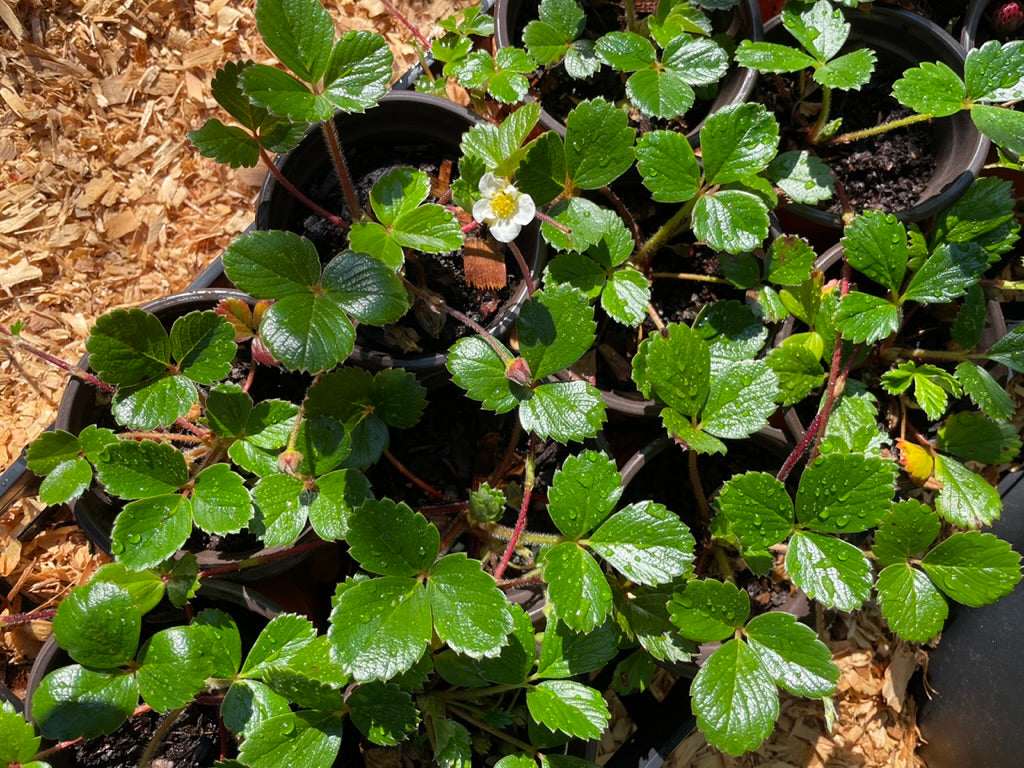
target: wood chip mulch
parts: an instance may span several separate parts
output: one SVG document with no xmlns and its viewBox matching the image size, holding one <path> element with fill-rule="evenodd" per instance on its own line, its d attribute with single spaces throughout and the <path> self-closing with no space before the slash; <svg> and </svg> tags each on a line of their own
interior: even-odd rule
<svg viewBox="0 0 1024 768">
<path fill-rule="evenodd" d="M 221 63 L 242 58 L 273 62 L 258 40 L 252 13 L 253 0 L 182 3 L 172 0 L 126 3 L 121 0 L 69 0 L 64 3 L 0 0 L 0 325 L 24 321 L 25 340 L 70 362 L 80 358 L 92 321 L 105 310 L 138 304 L 185 288 L 253 219 L 253 201 L 264 174 L 260 169 L 232 170 L 200 157 L 184 136 L 220 111 L 209 95 L 210 80 Z M 906 680 L 918 663 L 918 654 L 891 640 L 878 619 L 857 621 L 834 645 L 842 670 L 836 731 L 826 733 L 820 703 L 786 699 L 776 736 L 756 753 L 736 761 L 711 750 L 695 735 L 682 744 L 669 765 L 780 768 L 801 766 L 914 768 L 923 764 L 912 755 L 917 741 L 912 699 L 905 695 Z M 72 587 L 85 581 L 104 558 L 91 552 L 82 533 L 65 512 L 27 543 L 11 537 L 42 510 L 37 500 L 25 498 L 0 515 L 0 617 L 54 604 Z M 34 359 L 0 347 L 0 471 L 53 420 L 67 375 Z M 376 29 L 385 35 L 396 54 L 396 77 L 416 63 L 409 35 L 377 0 L 334 0 L 327 4 L 341 29 Z M 49 621 L 33 621 L 0 629 L 0 681 L 21 689 L 29 663 L 50 631 Z M 394 0 L 418 30 L 429 34 L 435 21 L 469 4 L 469 0 Z"/>
</svg>

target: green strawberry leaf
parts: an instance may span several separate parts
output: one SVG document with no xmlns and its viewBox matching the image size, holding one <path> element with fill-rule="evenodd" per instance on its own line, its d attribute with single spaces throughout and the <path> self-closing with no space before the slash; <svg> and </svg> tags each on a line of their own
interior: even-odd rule
<svg viewBox="0 0 1024 768">
<path fill-rule="evenodd" d="M 783 483 L 764 472 L 749 472 L 734 476 L 724 484 L 717 500 L 718 506 L 728 522 L 730 530 L 740 539 L 745 548 L 766 549 L 784 540 L 792 532 L 794 512 L 793 503 Z"/>
<path fill-rule="evenodd" d="M 867 48 L 863 48 L 833 59 L 822 65 L 815 68 L 812 74 L 814 80 L 824 86 L 840 90 L 857 90 L 870 80 L 876 60 L 875 52 Z"/>
<path fill-rule="evenodd" d="M 693 220 L 693 233 L 715 250 L 736 254 L 758 249 L 769 234 L 768 208 L 760 197 L 749 192 L 736 189 L 723 189 L 717 192 L 700 197 L 694 209 Z"/>
<path fill-rule="evenodd" d="M 312 497 L 305 490 L 303 479 L 298 477 L 282 474 L 271 474 L 260 479 L 252 490 L 252 499 L 256 508 L 252 531 L 257 534 L 267 547 L 287 546 L 296 541 L 304 529 L 308 516 L 308 507 Z"/>
<path fill-rule="evenodd" d="M 115 310 L 99 317 L 90 332 L 86 347 L 90 355 L 90 366 L 100 379 L 114 386 L 130 386 L 163 376 L 168 372 L 171 361 L 171 351 L 170 340 L 160 320 L 153 315 L 140 309 Z"/>
<path fill-rule="evenodd" d="M 552 622 L 544 631 L 537 666 L 537 678 L 565 678 L 574 677 L 601 668 L 616 655 L 618 647 L 618 634 L 612 624 L 605 623 L 592 632 L 578 633 L 570 629 L 563 622 Z"/>
<path fill-rule="evenodd" d="M 596 41 L 596 49 L 598 54 L 608 65 L 621 72 L 634 72 L 652 67 L 657 62 L 657 55 L 654 46 L 649 39 L 633 32 L 610 31 Z"/>
<path fill-rule="evenodd" d="M 324 97 L 335 107 L 347 113 L 361 113 L 374 106 L 385 95 L 392 76 L 393 55 L 385 39 L 378 33 L 353 30 L 344 34 L 333 47 L 324 75 Z"/>
<path fill-rule="evenodd" d="M 419 715 L 409 694 L 394 685 L 388 685 L 378 682 L 371 682 L 356 687 L 349 696 L 347 701 L 354 724 L 373 743 L 384 746 L 394 746 L 405 740 L 411 734 L 415 732 L 419 724 Z"/>
<path fill-rule="evenodd" d="M 470 559 L 463 553 L 446 555 L 434 564 L 427 580 L 427 592 L 437 636 L 455 651 L 476 658 L 497 656 L 514 626 L 506 597 L 498 588 L 493 578 L 482 570 L 479 561 Z"/>
<path fill-rule="evenodd" d="M 76 664 L 57 669 L 44 677 L 32 700 L 32 715 L 43 736 L 49 739 L 62 741 L 80 738 L 91 738 L 113 732 L 130 717 L 138 704 L 139 692 L 134 674 L 89 669 Z"/>
<path fill-rule="evenodd" d="M 714 86 L 725 75 L 729 67 L 729 56 L 714 38 L 684 34 L 675 37 L 664 45 L 662 63 L 667 71 L 681 78 L 683 82 L 693 86 Z"/>
<path fill-rule="evenodd" d="M 171 356 L 177 362 L 179 373 L 195 383 L 208 386 L 229 375 L 237 349 L 234 339 L 234 329 L 224 317 L 213 311 L 189 312 L 175 320 L 170 331 Z"/>
<path fill-rule="evenodd" d="M 193 489 L 192 502 L 192 513 L 196 525 L 208 532 L 221 535 L 238 532 L 248 524 L 252 516 L 252 508 L 249 492 L 242 477 L 230 469 L 227 464 L 218 463 L 210 466 L 203 470 L 197 475 Z"/>
<path fill-rule="evenodd" d="M 607 101 L 598 99 L 580 102 L 566 118 L 565 153 L 566 170 L 573 185 L 581 189 L 596 189 L 605 186 L 625 172 L 634 162 L 635 131 L 628 124 L 628 117 L 624 111 Z"/>
<path fill-rule="evenodd" d="M 989 525 L 1002 514 L 1002 501 L 997 490 L 990 485 L 984 478 L 953 459 L 942 455 L 935 455 L 934 476 L 942 485 L 935 502 L 936 509 L 942 517 L 963 528 L 970 528 L 982 525 Z"/>
<path fill-rule="evenodd" d="M 893 97 L 917 113 L 942 117 L 955 114 L 965 107 L 967 90 L 963 81 L 949 66 L 942 62 L 924 62 L 916 67 L 906 70 L 901 78 L 894 83 L 892 89 Z"/>
<path fill-rule="evenodd" d="M 989 464 L 999 464 L 1011 462 L 1021 450 L 1021 439 L 1016 428 L 1011 424 L 1001 423 L 990 420 L 980 413 L 970 412 L 960 412 L 951 415 L 939 429 L 936 442 L 936 446 L 939 450 L 965 460 L 972 460 Z"/>
<path fill-rule="evenodd" d="M 437 744 L 434 756 L 439 768 L 470 768 L 472 764 L 472 738 L 468 729 L 461 724 L 446 718 L 440 718 L 432 720 Z"/>
<path fill-rule="evenodd" d="M 882 566 L 904 563 L 910 558 L 926 550 L 938 537 L 941 527 L 940 519 L 931 508 L 915 500 L 906 500 L 894 504 L 889 516 L 881 520 L 875 535 L 874 555 Z"/>
<path fill-rule="evenodd" d="M 869 598 L 871 585 L 870 564 L 861 550 L 851 544 L 832 537 L 809 532 L 797 532 L 791 538 L 785 562 L 786 568 L 795 584 L 810 596 L 828 606 L 847 611 L 856 610 Z"/>
<path fill-rule="evenodd" d="M 563 542 L 543 552 L 540 563 L 544 579 L 548 586 L 548 597 L 556 616 L 572 629 L 578 632 L 591 632 L 603 622 L 611 610 L 612 597 L 611 590 L 600 567 L 594 558 L 574 542 Z"/>
<path fill-rule="evenodd" d="M 301 708 L 326 711 L 336 711 L 341 709 L 344 700 L 342 694 L 328 683 L 315 678 L 303 668 L 279 665 L 270 665 L 264 669 L 261 675 L 264 683 L 276 693 Z"/>
<path fill-rule="evenodd" d="M 637 378 L 638 363 L 645 362 L 648 384 L 640 390 L 647 396 L 653 393 L 669 407 L 687 416 L 694 417 L 701 411 L 707 398 L 711 383 L 710 348 L 697 332 L 684 325 L 671 324 L 667 334 L 651 337 L 647 347 L 645 360 L 638 352 L 633 361 L 635 382 Z"/>
<path fill-rule="evenodd" d="M 613 272 L 601 296 L 601 305 L 611 318 L 624 325 L 631 327 L 639 327 L 646 315 L 646 311 L 650 301 L 650 288 L 647 278 L 641 273 L 631 268 L 626 268 Z"/>
<path fill-rule="evenodd" d="M 835 193 L 835 178 L 830 168 L 816 156 L 806 150 L 800 151 L 794 150 L 778 154 L 768 166 L 767 176 L 795 202 L 809 205 L 813 205 L 831 198 Z"/>
<path fill-rule="evenodd" d="M 900 291 L 906 271 L 909 252 L 906 228 L 895 216 L 878 211 L 868 211 L 854 217 L 846 227 L 841 241 L 847 261 L 853 267 L 895 294 Z"/>
<path fill-rule="evenodd" d="M 1004 365 L 1017 373 L 1024 373 L 1024 325 L 1019 325 L 990 347 L 986 355 L 988 359 Z"/>
<path fill-rule="evenodd" d="M 303 765 L 312 768 L 327 768 L 332 765 L 340 748 L 342 725 L 341 716 L 335 712 L 311 711 L 297 711 L 268 718 L 252 730 L 242 745 L 238 757 L 240 763 L 251 768 L 272 768 L 285 765 Z"/>
<path fill-rule="evenodd" d="M 851 291 L 842 297 L 839 310 L 835 319 L 837 328 L 845 339 L 854 343 L 874 343 L 895 333 L 899 328 L 902 317 L 901 308 L 887 299 L 856 291 Z"/>
<path fill-rule="evenodd" d="M 743 438 L 766 426 L 768 417 L 776 410 L 776 402 L 779 392 L 778 382 L 774 373 L 764 360 L 742 360 L 723 366 L 711 379 L 707 399 L 703 408 L 701 425 L 704 430 L 720 438 L 733 439 Z"/>
<path fill-rule="evenodd" d="M 192 517 L 191 504 L 188 498 L 174 494 L 146 498 L 131 502 L 125 506 L 115 519 L 111 534 L 111 551 L 118 562 L 133 570 L 140 570 L 156 566 L 182 548 L 192 530 Z"/>
<path fill-rule="evenodd" d="M 811 628 L 799 623 L 793 615 L 781 612 L 771 612 L 756 617 L 750 621 L 745 630 L 751 650 L 758 653 L 762 663 L 777 685 L 795 695 L 810 698 L 817 698 L 834 693 L 840 672 L 832 659 L 832 652 L 816 635 Z"/>
<path fill-rule="evenodd" d="M 333 112 L 332 104 L 327 98 L 310 90 L 309 86 L 294 76 L 271 66 L 260 64 L 254 64 L 242 71 L 239 78 L 246 96 L 258 105 L 277 117 L 290 120 L 311 123 L 329 120 Z"/>
<path fill-rule="evenodd" d="M 602 524 L 589 538 L 589 545 L 614 567 L 632 581 L 643 584 L 654 585 L 665 583 L 689 572 L 694 558 L 693 551 L 696 543 L 689 529 L 676 514 L 653 502 L 639 502 L 625 507 Z"/>
<path fill-rule="evenodd" d="M 942 591 L 951 598 L 971 607 L 977 607 L 989 604 L 1010 593 L 1021 579 L 1021 558 L 1008 543 L 991 534 L 973 531 L 954 534 L 930 551 L 921 562 L 921 567 Z"/>
<path fill-rule="evenodd" d="M 524 430 L 542 439 L 550 438 L 562 444 L 596 436 L 606 420 L 606 408 L 604 400 L 598 390 L 585 381 L 543 383 L 528 391 L 526 398 L 521 402 L 520 419 Z"/>
<path fill-rule="evenodd" d="M 272 718 L 284 715 L 291 712 L 288 700 L 273 691 L 261 682 L 243 679 L 235 681 L 228 690 L 221 705 L 220 713 L 225 725 L 233 732 L 246 738 L 266 721 Z"/>
<path fill-rule="evenodd" d="M 260 0 L 255 13 L 258 29 L 268 47 L 282 64 L 308 83 L 319 81 L 326 68 L 334 37 L 333 21 L 324 7 L 316 0 Z"/>
<path fill-rule="evenodd" d="M 528 364 L 534 381 L 541 379 L 563 370 L 576 362 L 593 343 L 596 331 L 593 308 L 586 296 L 569 285 L 558 285 L 539 291 L 523 305 L 517 323 L 520 353 Z"/>
<path fill-rule="evenodd" d="M 168 628 L 157 633 L 144 643 L 139 653 L 136 677 L 143 700 L 155 710 L 162 713 L 186 705 L 203 688 L 207 678 L 215 673 L 210 634 L 199 631 L 192 625 Z"/>
<path fill-rule="evenodd" d="M 928 259 L 912 277 L 900 301 L 916 301 L 922 303 L 939 303 L 949 301 L 964 295 L 969 287 L 977 282 L 988 264 L 987 254 L 981 246 L 972 242 L 966 243 L 944 243 L 939 245 Z"/>
<path fill-rule="evenodd" d="M 709 116 L 700 132 L 700 142 L 707 184 L 722 184 L 740 180 L 764 170 L 775 155 L 778 144 L 778 125 L 773 117 L 761 104 L 745 103 L 723 108 Z"/>
<path fill-rule="evenodd" d="M 317 638 L 316 631 L 308 619 L 292 614 L 282 614 L 271 620 L 263 629 L 250 650 L 241 669 L 241 674 L 257 678 L 267 667 L 277 664 L 286 664 Z"/>
<path fill-rule="evenodd" d="M 765 255 L 764 271 L 766 280 L 778 285 L 791 286 L 799 286 L 810 278 L 816 256 L 815 252 L 806 240 L 790 235 L 783 235 L 774 240 Z"/>
<path fill-rule="evenodd" d="M 439 552 L 440 536 L 438 530 L 421 513 L 414 513 L 406 504 L 384 499 L 380 500 L 368 500 L 350 514 L 348 540 L 352 557 L 367 571 L 386 576 L 402 576 L 409 577 L 424 573 L 431 568 Z"/>
<path fill-rule="evenodd" d="M 0 763 L 6 765 L 12 763 L 20 764 L 29 762 L 39 749 L 41 739 L 36 734 L 32 723 L 26 722 L 22 716 L 15 710 L 13 705 L 5 701 L 0 703 Z"/>
<path fill-rule="evenodd" d="M 700 730 L 712 745 L 730 754 L 738 755 L 757 748 L 773 730 L 779 709 L 776 685 L 757 652 L 741 640 L 733 638 L 711 655 L 696 676 L 691 687 L 694 710 Z"/>
<path fill-rule="evenodd" d="M 294 233 L 282 231 L 262 231 L 242 235 L 230 243 L 223 254 L 225 271 L 231 281 L 240 289 L 257 299 L 278 299 L 289 295 L 305 293 L 318 282 L 320 275 L 320 262 L 312 242 Z"/>
<path fill-rule="evenodd" d="M 85 459 L 80 457 L 64 461 L 58 464 L 49 472 L 40 485 L 39 492 L 39 500 L 46 505 L 53 505 L 69 503 L 81 496 L 92 483 L 93 475 L 93 466 Z"/>
<path fill-rule="evenodd" d="M 1024 64 L 1024 44 L 1019 40 L 1012 40 L 1002 44 L 995 40 L 990 40 L 980 47 L 969 51 L 964 66 L 964 74 L 968 97 L 973 101 L 986 101 L 997 102 L 1018 101 L 1024 98 L 1024 76 L 1022 68 Z"/>
<path fill-rule="evenodd" d="M 653 130 L 641 136 L 636 144 L 637 169 L 640 173 L 644 184 L 651 192 L 655 201 L 666 203 L 680 203 L 691 199 L 696 193 L 700 183 L 701 171 L 692 148 L 684 135 L 674 131 L 662 130 Z"/>
<path fill-rule="evenodd" d="M 144 430 L 173 424 L 177 419 L 187 414 L 198 399 L 198 392 L 194 384 L 182 376 L 168 375 L 146 383 L 121 387 L 113 397 L 112 412 L 118 423 L 131 428 Z"/>
<path fill-rule="evenodd" d="M 890 565 L 884 568 L 878 576 L 876 587 L 880 608 L 891 629 L 907 642 L 928 642 L 940 632 L 948 615 L 948 603 L 926 574 L 904 562 Z"/>
<path fill-rule="evenodd" d="M 694 580 L 675 590 L 668 605 L 671 621 L 685 638 L 698 642 L 715 642 L 725 640 L 746 622 L 750 609 L 748 594 L 731 583 L 709 580 Z"/>
<path fill-rule="evenodd" d="M 353 511 L 367 500 L 373 498 L 369 481 L 366 476 L 356 470 L 346 469 L 329 473 L 318 478 L 316 482 L 315 497 L 310 504 L 308 513 L 309 521 L 317 535 L 326 540 L 345 540 L 348 534 L 348 520 Z"/>
<path fill-rule="evenodd" d="M 139 572 L 129 570 L 119 563 L 108 563 L 95 570 L 89 584 L 103 582 L 114 584 L 130 594 L 140 614 L 146 614 L 155 607 L 163 597 L 165 589 L 163 576 L 151 570 L 147 570 Z M 130 652 L 134 655 L 134 650 Z"/>
<path fill-rule="evenodd" d="M 97 668 L 113 668 L 127 664 L 133 659 L 138 648 L 141 626 L 141 612 L 130 593 L 116 584 L 100 581 L 73 589 L 60 604 L 54 619 L 54 634 L 58 643 L 77 663 Z"/>
<path fill-rule="evenodd" d="M 528 689 L 526 696 L 527 707 L 533 719 L 551 729 L 582 739 L 598 739 L 610 720 L 608 706 L 598 691 L 580 683 L 569 680 L 548 680 Z"/>
<path fill-rule="evenodd" d="M 820 457 L 806 468 L 801 478 L 796 500 L 796 513 L 797 521 L 821 532 L 848 533 L 864 531 L 876 526 L 881 519 L 888 514 L 894 491 L 897 468 L 894 462 L 877 458 L 868 458 L 863 456 L 834 454 Z"/>
<path fill-rule="evenodd" d="M 826 377 L 819 356 L 805 346 L 788 345 L 772 349 L 767 358 L 767 364 L 776 375 L 781 395 L 781 404 L 785 406 L 792 405 L 801 401 L 824 384 Z"/>
<path fill-rule="evenodd" d="M 696 646 L 683 638 L 671 622 L 668 607 L 673 591 L 671 586 L 649 587 L 635 585 L 626 589 L 616 588 L 614 598 L 614 618 L 627 638 L 635 639 L 643 649 L 657 659 L 665 661 L 688 661 L 696 651 Z"/>
<path fill-rule="evenodd" d="M 668 69 L 642 69 L 629 77 L 626 84 L 626 94 L 631 103 L 645 115 L 665 119 L 670 119 L 682 115 L 693 106 L 696 96 L 693 89 L 678 72 Z"/>
<path fill-rule="evenodd" d="M 838 54 L 848 38 L 851 26 L 845 19 L 841 10 L 833 7 L 830 3 L 819 0 L 812 5 L 803 4 L 784 8 L 781 14 L 781 20 L 784 27 L 804 48 L 820 62 L 825 62 Z"/>
<path fill-rule="evenodd" d="M 964 361 L 958 365 L 955 371 L 955 376 L 972 402 L 988 417 L 1005 422 L 1013 418 L 1014 406 L 1012 400 L 1005 390 L 992 376 L 987 370 L 970 361 Z"/>
<path fill-rule="evenodd" d="M 815 58 L 790 46 L 776 43 L 762 42 L 756 42 L 749 40 L 742 40 L 734 55 L 735 60 L 739 65 L 765 73 L 783 73 L 796 72 L 813 67 L 816 63 Z"/>
<path fill-rule="evenodd" d="M 355 582 L 341 594 L 332 612 L 328 636 L 332 646 L 333 657 L 356 681 L 388 680 L 412 668 L 426 650 L 433 632 L 430 605 L 426 589 L 416 581 L 403 577 L 382 577 Z"/>
<path fill-rule="evenodd" d="M 186 133 L 189 140 L 202 156 L 210 158 L 234 168 L 256 166 L 260 160 L 260 142 L 246 130 L 237 126 L 226 126 L 218 118 L 209 118 L 201 128 Z"/>
<path fill-rule="evenodd" d="M 499 343 L 495 342 L 505 355 L 505 361 L 482 336 L 471 336 L 458 340 L 449 351 L 446 365 L 455 383 L 466 391 L 467 396 L 482 403 L 484 408 L 500 414 L 514 409 L 525 396 L 521 387 L 515 391 L 506 376 L 506 361 L 512 361 L 513 355 Z"/>
<path fill-rule="evenodd" d="M 621 478 L 613 462 L 605 454 L 589 450 L 578 455 L 568 457 L 554 475 L 548 493 L 548 512 L 557 528 L 568 538 L 578 539 L 604 521 L 622 495 Z"/>
</svg>

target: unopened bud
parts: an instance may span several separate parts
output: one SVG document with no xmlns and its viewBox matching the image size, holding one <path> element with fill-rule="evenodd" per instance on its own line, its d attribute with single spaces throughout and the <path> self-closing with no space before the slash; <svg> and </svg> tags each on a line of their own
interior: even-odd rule
<svg viewBox="0 0 1024 768">
<path fill-rule="evenodd" d="M 526 360 L 518 356 L 506 364 L 505 378 L 523 387 L 529 387 L 532 382 L 532 374 Z"/>
<path fill-rule="evenodd" d="M 289 450 L 281 453 L 278 458 L 278 464 L 281 471 L 287 474 L 293 475 L 297 474 L 302 463 L 303 459 L 303 455 L 297 451 Z"/>
<path fill-rule="evenodd" d="M 1017 31 L 1024 23 L 1024 7 L 1019 0 L 1013 0 L 1009 2 L 1002 3 L 996 10 L 992 18 L 992 23 L 995 30 L 1000 36 L 1007 36 Z"/>
</svg>

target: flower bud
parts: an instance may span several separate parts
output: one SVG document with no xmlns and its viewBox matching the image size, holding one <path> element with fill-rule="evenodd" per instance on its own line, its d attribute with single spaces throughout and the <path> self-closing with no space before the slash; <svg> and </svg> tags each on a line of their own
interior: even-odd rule
<svg viewBox="0 0 1024 768">
<path fill-rule="evenodd" d="M 303 456 L 299 451 L 289 450 L 281 453 L 278 458 L 278 465 L 282 472 L 292 475 L 297 474 L 303 460 Z"/>
<path fill-rule="evenodd" d="M 992 23 L 997 34 L 1001 36 L 1006 36 L 1015 33 L 1024 23 L 1024 7 L 1019 0 L 1013 0 L 1010 2 L 1005 2 L 997 8 L 992 18 Z"/>
<path fill-rule="evenodd" d="M 532 382 L 532 374 L 526 360 L 518 356 L 506 364 L 505 378 L 523 387 L 529 387 Z"/>
</svg>

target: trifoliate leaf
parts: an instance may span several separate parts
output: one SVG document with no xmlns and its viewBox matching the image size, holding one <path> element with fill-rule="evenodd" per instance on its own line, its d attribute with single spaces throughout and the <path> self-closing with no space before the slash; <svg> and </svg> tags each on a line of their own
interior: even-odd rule
<svg viewBox="0 0 1024 768">
<path fill-rule="evenodd" d="M 711 642 L 722 641 L 744 625 L 749 614 L 750 604 L 748 595 L 731 583 L 708 579 L 690 581 L 674 592 L 668 606 L 671 621 L 685 638 L 698 642 Z"/>
<path fill-rule="evenodd" d="M 284 765 L 303 765 L 322 768 L 332 765 L 340 748 L 342 725 L 341 716 L 335 712 L 313 711 L 298 711 L 280 715 L 266 719 L 256 728 L 252 730 L 239 751 L 239 761 L 251 768 L 271 768 Z"/>
<path fill-rule="evenodd" d="M 786 569 L 796 584 L 811 597 L 830 607 L 850 611 L 858 609 L 870 595 L 871 580 L 870 575 L 871 568 L 862 551 L 853 545 L 832 537 L 809 532 L 796 532 L 791 539 L 785 561 Z"/>
<path fill-rule="evenodd" d="M 1008 543 L 991 534 L 973 531 L 954 534 L 930 551 L 921 562 L 921 567 L 942 591 L 951 598 L 971 607 L 977 607 L 991 603 L 1011 592 L 1016 584 L 1021 580 L 1021 558 Z"/>
</svg>

